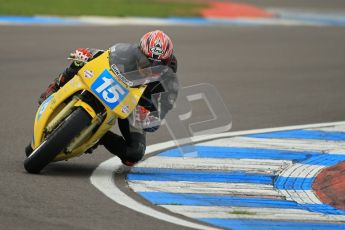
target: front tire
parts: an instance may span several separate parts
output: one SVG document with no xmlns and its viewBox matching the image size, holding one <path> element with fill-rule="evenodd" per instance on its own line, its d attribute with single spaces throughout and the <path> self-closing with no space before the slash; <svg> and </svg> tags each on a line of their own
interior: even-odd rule
<svg viewBox="0 0 345 230">
<path fill-rule="evenodd" d="M 28 173 L 38 173 L 47 165 L 61 152 L 66 148 L 73 138 L 74 138 L 86 127 L 90 124 L 91 118 L 85 110 L 81 108 L 78 108 L 72 112 L 47 138 L 47 139 L 40 144 L 40 146 L 33 151 L 24 162 L 24 167 Z"/>
</svg>

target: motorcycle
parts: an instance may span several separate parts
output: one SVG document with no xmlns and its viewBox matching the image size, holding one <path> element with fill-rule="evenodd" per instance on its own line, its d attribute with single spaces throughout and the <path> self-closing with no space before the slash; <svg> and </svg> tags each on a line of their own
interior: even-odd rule
<svg viewBox="0 0 345 230">
<path fill-rule="evenodd" d="M 123 58 L 114 45 L 113 47 L 84 65 L 73 78 L 56 92 L 48 97 L 39 107 L 36 113 L 34 124 L 34 130 L 33 139 L 29 147 L 30 151 L 26 151 L 27 157 L 24 162 L 24 167 L 28 173 L 38 173 L 51 162 L 67 160 L 81 155 L 89 149 L 97 144 L 102 137 L 116 122 L 118 118 L 124 119 L 129 117 L 135 124 L 135 109 L 148 83 L 160 80 L 161 76 L 168 71 L 168 67 L 159 65 L 152 67 L 126 72 L 124 71 Z M 143 124 L 138 124 L 142 128 Z"/>
</svg>

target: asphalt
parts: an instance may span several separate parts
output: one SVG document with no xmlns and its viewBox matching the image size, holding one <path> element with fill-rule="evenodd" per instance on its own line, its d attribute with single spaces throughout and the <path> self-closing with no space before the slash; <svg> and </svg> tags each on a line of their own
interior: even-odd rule
<svg viewBox="0 0 345 230">
<path fill-rule="evenodd" d="M 34 114 L 37 107 L 37 98 L 49 83 L 69 63 L 65 58 L 75 47 L 89 47 L 106 48 L 117 42 L 136 42 L 143 33 L 154 28 L 133 26 L 91 27 L 1 26 L 0 31 L 0 95 L 2 100 L 0 110 L 1 125 L 0 154 L 0 229 L 44 229 L 48 230 L 67 229 L 83 229 L 149 230 L 156 229 L 175 230 L 184 228 L 153 219 L 113 203 L 90 184 L 89 177 L 93 170 L 98 164 L 112 156 L 101 147 L 93 155 L 86 155 L 71 161 L 52 164 L 40 175 L 30 175 L 25 172 L 23 166 L 24 148 L 32 136 Z M 233 131 L 344 120 L 345 114 L 345 47 L 343 43 L 345 39 L 345 28 L 338 27 L 161 27 L 173 38 L 179 63 L 179 77 L 182 85 L 187 86 L 204 82 L 215 85 L 232 113 L 233 119 Z M 148 144 L 158 143 L 170 139 L 167 129 L 163 127 L 158 132 L 148 137 Z M 209 111 L 203 106 L 194 106 L 193 119 L 200 119 Z"/>
</svg>

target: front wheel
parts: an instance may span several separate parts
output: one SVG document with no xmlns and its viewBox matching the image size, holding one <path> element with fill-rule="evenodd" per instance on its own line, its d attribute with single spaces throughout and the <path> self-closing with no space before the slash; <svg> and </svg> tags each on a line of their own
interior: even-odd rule
<svg viewBox="0 0 345 230">
<path fill-rule="evenodd" d="M 47 138 L 47 139 L 42 142 L 40 146 L 33 151 L 24 162 L 24 167 L 28 173 L 38 173 L 47 165 L 61 152 L 66 148 L 73 138 L 74 138 L 86 127 L 91 123 L 91 119 L 88 113 L 82 108 L 78 108 L 70 114 Z"/>
</svg>

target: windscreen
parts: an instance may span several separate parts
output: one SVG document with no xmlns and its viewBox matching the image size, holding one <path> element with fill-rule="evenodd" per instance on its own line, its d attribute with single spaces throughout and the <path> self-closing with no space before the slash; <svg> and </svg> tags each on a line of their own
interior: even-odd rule
<svg viewBox="0 0 345 230">
<path fill-rule="evenodd" d="M 138 50 L 133 48 L 127 44 L 118 44 L 110 48 L 110 54 L 109 63 L 113 72 L 127 85 L 130 87 L 134 87 L 146 84 L 153 82 L 160 81 L 162 77 L 168 72 L 170 68 L 165 65 L 161 65 L 158 63 L 154 65 L 151 64 L 148 59 L 145 59 L 138 54 Z"/>
</svg>

